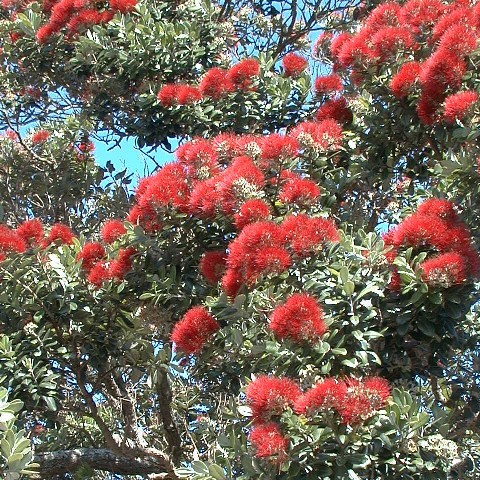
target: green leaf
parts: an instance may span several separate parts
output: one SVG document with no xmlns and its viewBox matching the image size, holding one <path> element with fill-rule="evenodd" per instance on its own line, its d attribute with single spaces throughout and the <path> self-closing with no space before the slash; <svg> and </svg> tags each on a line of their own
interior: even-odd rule
<svg viewBox="0 0 480 480">
<path fill-rule="evenodd" d="M 195 472 L 201 474 L 208 474 L 209 472 L 209 470 L 206 464 L 200 461 L 193 461 L 192 463 L 192 467 Z"/>
<path fill-rule="evenodd" d="M 355 289 L 355 285 L 352 281 L 348 281 L 344 283 L 343 288 L 344 291 L 347 296 L 351 296 L 353 293 Z"/>
<path fill-rule="evenodd" d="M 430 337 L 434 337 L 435 335 L 435 328 L 433 324 L 426 320 L 422 320 L 418 322 L 418 328 L 421 332 Z"/>
<path fill-rule="evenodd" d="M 347 267 L 346 266 L 342 266 L 339 272 L 339 276 L 343 284 L 347 284 L 345 283 L 349 281 L 349 271 Z"/>
<path fill-rule="evenodd" d="M 5 412 L 0 412 L 0 423 L 5 423 L 10 421 L 15 418 L 15 415 L 13 413 L 4 411 Z"/>
<path fill-rule="evenodd" d="M 210 475 L 216 480 L 224 480 L 227 478 L 226 477 L 223 470 L 220 466 L 215 464 L 211 464 L 208 468 Z"/>
</svg>

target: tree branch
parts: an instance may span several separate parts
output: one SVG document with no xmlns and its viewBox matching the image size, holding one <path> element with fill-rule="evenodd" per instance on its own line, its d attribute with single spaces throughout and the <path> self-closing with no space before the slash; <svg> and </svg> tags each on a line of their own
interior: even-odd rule
<svg viewBox="0 0 480 480">
<path fill-rule="evenodd" d="M 172 416 L 171 408 L 172 394 L 166 371 L 163 372 L 161 378 L 156 385 L 156 389 L 158 397 L 159 413 L 165 432 L 165 436 L 174 461 L 176 462 L 180 459 L 181 453 L 181 438 L 178 432 L 176 425 Z"/>
<path fill-rule="evenodd" d="M 74 473 L 77 469 L 83 465 L 88 466 L 95 470 L 102 470 L 121 475 L 144 475 L 155 474 L 155 478 L 159 480 L 176 480 L 178 479 L 168 458 L 162 453 L 149 450 L 150 455 L 138 455 L 138 450 L 132 451 L 134 456 L 122 455 L 118 455 L 107 449 L 83 448 L 78 449 L 56 451 L 36 454 L 34 461 L 39 464 L 39 476 L 36 478 L 49 478 L 55 475 L 61 475 L 67 473 Z"/>
</svg>

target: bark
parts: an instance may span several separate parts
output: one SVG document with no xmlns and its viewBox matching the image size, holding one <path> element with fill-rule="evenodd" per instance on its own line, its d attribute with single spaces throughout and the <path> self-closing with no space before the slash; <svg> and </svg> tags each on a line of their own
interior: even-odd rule
<svg viewBox="0 0 480 480">
<path fill-rule="evenodd" d="M 158 480 L 176 480 L 177 477 L 169 460 L 163 453 L 150 450 L 131 450 L 132 455 L 119 455 L 106 448 L 79 448 L 79 449 L 56 451 L 36 454 L 34 461 L 39 464 L 39 478 L 50 478 L 56 475 L 62 475 L 66 473 L 73 473 L 84 464 L 95 470 L 101 470 L 123 475 L 153 475 Z"/>
<path fill-rule="evenodd" d="M 160 380 L 157 386 L 157 391 L 159 406 L 159 415 L 165 430 L 165 435 L 174 462 L 179 462 L 181 455 L 181 439 L 173 418 L 171 408 L 172 394 L 166 372 L 163 372 Z"/>
</svg>

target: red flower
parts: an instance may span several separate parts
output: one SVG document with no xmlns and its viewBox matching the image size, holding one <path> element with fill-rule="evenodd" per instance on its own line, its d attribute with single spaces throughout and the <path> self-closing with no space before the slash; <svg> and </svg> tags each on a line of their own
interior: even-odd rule
<svg viewBox="0 0 480 480">
<path fill-rule="evenodd" d="M 10 130 L 7 130 L 2 134 L 0 138 L 8 139 L 14 142 L 18 142 L 18 137 L 16 133 L 12 130 L 8 129 Z"/>
<path fill-rule="evenodd" d="M 225 273 L 221 280 L 222 284 L 222 288 L 225 292 L 229 298 L 235 298 L 239 291 L 242 286 L 245 282 L 241 274 L 238 269 L 229 268 Z"/>
<path fill-rule="evenodd" d="M 372 31 L 377 31 L 383 28 L 388 27 L 396 27 L 399 23 L 398 16 L 400 12 L 400 7 L 397 3 L 391 2 L 386 2 L 381 4 L 371 11 L 365 23 L 365 29 Z"/>
<path fill-rule="evenodd" d="M 327 378 L 315 385 L 315 386 L 299 397 L 295 403 L 295 411 L 297 414 L 314 415 L 318 409 L 323 409 L 336 408 L 338 405 L 339 399 L 343 399 L 347 392 L 347 385 L 343 382 L 339 382 L 332 378 Z"/>
<path fill-rule="evenodd" d="M 96 242 L 89 242 L 84 245 L 81 251 L 77 254 L 76 259 L 77 262 L 82 262 L 82 269 L 88 272 L 92 269 L 94 265 L 100 261 L 105 255 L 105 249 L 100 243 Z"/>
<path fill-rule="evenodd" d="M 387 287 L 390 291 L 394 292 L 398 292 L 397 293 L 401 291 L 401 278 L 396 267 L 393 267 L 393 269 L 391 275 L 390 280 Z M 393 255 L 396 256 L 396 254 Z M 393 261 L 394 257 L 392 260 Z"/>
<path fill-rule="evenodd" d="M 210 141 L 202 139 L 195 139 L 197 140 L 190 141 L 178 147 L 175 153 L 178 162 L 186 168 L 187 175 L 200 180 L 204 180 L 218 173 L 219 171 L 218 154 Z"/>
<path fill-rule="evenodd" d="M 31 138 L 33 144 L 35 145 L 39 143 L 41 143 L 45 141 L 49 138 L 50 134 L 47 130 L 39 130 L 33 134 Z"/>
<path fill-rule="evenodd" d="M 233 86 L 237 89 L 242 90 L 248 90 L 251 86 L 252 82 L 252 78 L 258 75 L 260 70 L 260 66 L 257 60 L 251 59 L 246 59 L 231 67 L 227 74 L 227 81 L 231 82 Z"/>
<path fill-rule="evenodd" d="M 202 99 L 202 95 L 199 89 L 196 87 L 189 85 L 182 84 L 177 85 L 176 97 L 179 105 L 185 105 L 193 103 Z"/>
<path fill-rule="evenodd" d="M 420 101 L 417 105 L 416 111 L 419 118 L 422 123 L 426 125 L 432 125 L 437 119 L 436 113 L 439 106 L 439 101 L 428 96 L 425 95 L 421 97 Z"/>
<path fill-rule="evenodd" d="M 408 0 L 402 7 L 398 15 L 398 17 L 401 23 L 412 30 L 415 35 L 417 33 L 433 26 L 445 11 L 445 5 L 439 0 Z"/>
<path fill-rule="evenodd" d="M 259 253 L 265 249 L 271 247 L 283 247 L 283 241 L 281 233 L 278 227 L 272 222 L 257 222 L 257 223 L 246 225 L 236 239 L 231 242 L 229 246 L 229 255 L 227 259 L 227 266 L 235 270 L 243 276 L 244 283 L 253 284 L 263 272 L 261 266 L 257 261 Z"/>
<path fill-rule="evenodd" d="M 83 153 L 89 152 L 93 152 L 95 150 L 95 146 L 91 140 L 90 142 L 87 138 L 87 141 L 80 142 L 78 146 L 78 150 Z"/>
<path fill-rule="evenodd" d="M 57 32 L 68 22 L 71 17 L 75 12 L 75 0 L 61 0 L 53 6 L 51 12 L 49 23 L 53 27 L 55 32 Z"/>
<path fill-rule="evenodd" d="M 118 251 L 117 258 L 110 262 L 109 271 L 110 277 L 119 280 L 123 280 L 132 267 L 132 256 L 137 253 L 136 249 L 132 247 L 127 248 L 123 248 Z"/>
<path fill-rule="evenodd" d="M 328 119 L 321 122 L 303 122 L 299 124 L 292 130 L 291 135 L 294 139 L 295 137 L 303 147 L 314 148 L 321 151 L 325 151 L 339 148 L 342 137 L 342 128 L 337 122 L 331 119 Z"/>
<path fill-rule="evenodd" d="M 171 106 L 177 103 L 177 99 L 178 85 L 176 84 L 167 84 L 162 87 L 158 93 L 157 96 L 158 99 L 163 106 Z"/>
<path fill-rule="evenodd" d="M 292 260 L 287 250 L 280 246 L 274 245 L 272 246 L 268 246 L 258 249 L 254 262 L 255 268 L 258 273 L 265 274 L 279 274 L 287 270 L 292 265 Z"/>
<path fill-rule="evenodd" d="M 48 236 L 42 243 L 42 246 L 45 247 L 53 243 L 68 244 L 68 245 L 72 244 L 75 237 L 73 233 L 69 227 L 63 224 L 57 223 L 52 226 Z"/>
<path fill-rule="evenodd" d="M 318 121 L 322 121 L 328 119 L 332 119 L 342 124 L 350 123 L 353 119 L 353 115 L 351 111 L 347 106 L 347 102 L 345 97 L 337 97 L 339 98 L 331 99 L 327 100 L 324 104 L 321 105 L 315 115 L 315 119 Z"/>
<path fill-rule="evenodd" d="M 183 166 L 177 163 L 172 163 L 164 165 L 155 175 L 148 178 L 147 182 L 141 185 L 142 190 L 138 189 L 136 193 L 138 204 L 142 207 L 154 207 L 165 208 L 170 206 L 174 207 L 183 212 L 188 212 L 188 202 L 190 194 L 190 189 L 188 184 Z"/>
<path fill-rule="evenodd" d="M 283 305 L 276 307 L 270 317 L 269 326 L 279 340 L 286 339 L 290 339 L 296 342 L 308 341 L 312 343 L 316 341 L 326 332 L 327 328 L 323 316 L 323 312 L 320 306 L 314 298 L 304 292 L 303 294 L 293 294 Z"/>
<path fill-rule="evenodd" d="M 234 87 L 229 78 L 227 78 L 227 71 L 223 69 L 215 67 L 208 70 L 200 82 L 199 89 L 202 95 L 212 98 L 214 100 L 218 100 L 223 96 L 233 91 Z"/>
<path fill-rule="evenodd" d="M 275 456 L 280 464 L 287 455 L 288 440 L 281 432 L 278 425 L 273 422 L 268 422 L 270 423 L 255 425 L 249 433 L 249 440 L 256 451 L 255 455 L 257 458 L 270 457 Z"/>
<path fill-rule="evenodd" d="M 443 245 L 446 231 L 448 228 L 445 222 L 435 216 L 415 215 L 411 215 L 403 220 L 391 233 L 387 239 L 387 243 L 396 247 L 396 248 L 403 247 L 405 248 L 412 247 L 416 248 L 424 246 L 434 246 L 439 244 L 439 239 Z"/>
<path fill-rule="evenodd" d="M 400 246 L 405 248 L 412 247 L 416 248 L 435 249 L 440 255 L 426 260 L 421 265 L 426 282 L 436 286 L 449 286 L 461 283 L 470 276 L 475 278 L 480 268 L 480 259 L 478 253 L 471 243 L 471 235 L 467 228 L 460 221 L 451 202 L 445 200 L 432 198 L 422 203 L 415 213 L 406 218 L 395 228 L 383 236 L 386 246 L 393 245 L 397 250 Z M 398 253 L 394 250 L 388 254 L 392 261 Z"/>
<path fill-rule="evenodd" d="M 320 195 L 320 189 L 314 181 L 296 176 L 294 176 L 286 181 L 279 194 L 279 199 L 283 202 L 296 204 L 301 206 L 313 203 Z"/>
<path fill-rule="evenodd" d="M 174 326 L 171 336 L 171 341 L 175 343 L 177 347 L 185 353 L 189 354 L 198 353 L 203 347 L 208 340 L 221 327 L 218 323 L 207 311 L 203 306 L 196 306 L 187 311 L 183 318 Z"/>
<path fill-rule="evenodd" d="M 465 24 L 471 14 L 471 10 L 468 8 L 457 8 L 449 13 L 443 16 L 435 25 L 432 31 L 432 42 L 438 42 L 445 32 L 451 27 L 457 24 Z"/>
<path fill-rule="evenodd" d="M 476 49 L 478 37 L 478 33 L 464 24 L 458 24 L 450 27 L 442 36 L 438 48 L 446 51 L 456 56 L 460 57 L 471 54 Z"/>
<path fill-rule="evenodd" d="M 339 234 L 334 224 L 331 220 L 319 217 L 310 217 L 304 214 L 287 216 L 281 225 L 281 231 L 286 241 L 297 256 L 301 258 L 305 258 L 310 256 L 321 250 L 325 242 L 335 242 L 339 241 Z"/>
<path fill-rule="evenodd" d="M 127 221 L 133 224 L 142 226 L 145 231 L 151 233 L 156 232 L 162 229 L 163 225 L 155 211 L 152 207 L 148 205 L 144 206 L 134 205 L 129 212 L 126 218 Z"/>
<path fill-rule="evenodd" d="M 217 185 L 218 179 L 214 177 L 204 181 L 199 182 L 194 186 L 189 199 L 189 209 L 191 213 L 202 218 L 214 218 L 218 209 L 221 205 L 222 192 L 217 190 Z"/>
<path fill-rule="evenodd" d="M 117 10 L 121 12 L 122 13 L 126 13 L 132 11 L 135 7 L 137 3 L 137 0 L 110 0 L 110 6 L 113 10 Z"/>
<path fill-rule="evenodd" d="M 276 161 L 277 163 L 284 158 L 295 158 L 298 154 L 298 143 L 294 138 L 277 134 L 271 134 L 260 138 L 259 144 L 261 151 L 262 167 L 268 168 L 273 163 L 270 161 Z M 272 166 L 275 167 L 274 163 Z"/>
<path fill-rule="evenodd" d="M 340 51 L 346 42 L 352 39 L 353 38 L 351 34 L 346 32 L 342 32 L 331 40 L 330 46 L 330 50 L 332 57 L 337 58 Z"/>
<path fill-rule="evenodd" d="M 110 244 L 114 242 L 123 235 L 127 232 L 127 231 L 122 221 L 114 219 L 106 222 L 102 228 L 100 233 L 102 238 L 105 243 Z"/>
<path fill-rule="evenodd" d="M 12 252 L 19 253 L 23 253 L 27 249 L 27 245 L 24 239 L 21 235 L 15 231 L 10 229 L 4 225 L 0 225 L 0 251 L 4 253 Z"/>
<path fill-rule="evenodd" d="M 402 98 L 408 95 L 418 78 L 420 70 L 420 64 L 417 62 L 411 61 L 413 62 L 408 62 L 402 65 L 397 74 L 392 77 L 390 84 L 390 88 L 395 96 L 398 98 Z"/>
<path fill-rule="evenodd" d="M 453 123 L 457 120 L 462 120 L 466 116 L 468 112 L 478 101 L 478 93 L 471 90 L 456 93 L 449 96 L 445 99 L 444 106 L 444 112 L 443 116 L 444 120 L 450 123 Z"/>
<path fill-rule="evenodd" d="M 205 252 L 202 257 L 199 264 L 199 270 L 206 280 L 212 283 L 217 283 L 222 277 L 224 273 L 226 266 L 226 260 L 227 256 L 224 251 L 212 251 L 208 252 Z"/>
<path fill-rule="evenodd" d="M 70 35 L 74 35 L 78 33 L 82 28 L 87 28 L 94 25 L 102 23 L 103 18 L 102 14 L 95 10 L 90 9 L 86 9 L 82 10 L 71 18 L 67 24 L 67 28 Z"/>
<path fill-rule="evenodd" d="M 34 219 L 23 222 L 16 230 L 17 234 L 28 244 L 36 245 L 40 244 L 44 236 L 44 232 L 43 225 L 38 219 Z"/>
<path fill-rule="evenodd" d="M 426 96 L 435 101 L 441 101 L 445 94 L 446 87 L 456 88 L 460 87 L 463 75 L 465 74 L 467 67 L 464 61 L 460 58 L 444 49 L 439 49 L 428 58 L 422 65 L 420 70 L 419 79 L 422 86 L 422 91 Z"/>
<path fill-rule="evenodd" d="M 256 192 L 263 188 L 265 181 L 263 173 L 253 162 L 248 156 L 237 157 L 217 178 L 216 183 L 216 189 L 219 194 L 219 199 L 223 212 L 228 215 L 233 213 L 236 205 L 256 195 Z"/>
<path fill-rule="evenodd" d="M 347 67 L 353 65 L 362 65 L 367 64 L 372 60 L 376 58 L 373 50 L 370 46 L 370 36 L 371 32 L 363 28 L 358 34 L 343 43 L 338 53 L 338 63 L 343 67 Z"/>
<path fill-rule="evenodd" d="M 87 281 L 92 284 L 97 288 L 101 287 L 106 280 L 112 279 L 108 268 L 104 262 L 100 261 L 92 267 L 87 277 Z"/>
<path fill-rule="evenodd" d="M 308 65 L 308 61 L 303 57 L 293 52 L 290 52 L 284 56 L 282 60 L 282 64 L 284 71 L 286 77 L 291 77 L 296 78 L 306 69 Z"/>
<path fill-rule="evenodd" d="M 259 376 L 249 384 L 246 390 L 246 397 L 252 411 L 252 415 L 255 420 L 268 421 L 271 417 L 280 415 L 286 407 L 292 407 L 297 399 L 301 395 L 301 391 L 296 382 L 288 378 L 282 377 Z"/>
<path fill-rule="evenodd" d="M 375 396 L 378 398 L 373 402 L 380 408 L 384 405 L 387 400 L 391 395 L 391 388 L 388 381 L 386 379 L 379 377 L 367 377 L 363 379 L 363 384 L 364 388 L 368 391 L 371 396 Z"/>
<path fill-rule="evenodd" d="M 46 43 L 51 36 L 52 34 L 56 32 L 56 29 L 51 25 L 47 23 L 47 24 L 44 25 L 40 27 L 36 34 L 36 36 L 38 43 L 42 44 Z"/>
<path fill-rule="evenodd" d="M 430 198 L 430 199 L 423 201 L 418 207 L 415 213 L 417 215 L 422 215 L 434 217 L 438 217 L 450 224 L 458 223 L 459 219 L 455 210 L 453 203 L 447 200 L 443 199 L 434 198 Z"/>
<path fill-rule="evenodd" d="M 338 398 L 336 407 L 341 418 L 342 423 L 353 425 L 361 423 L 369 418 L 385 405 L 387 399 L 390 395 L 390 387 L 386 379 L 378 377 L 368 377 L 362 382 L 353 378 L 349 378 L 346 383 L 348 388 L 343 398 Z"/>
<path fill-rule="evenodd" d="M 239 232 L 247 225 L 260 221 L 267 220 L 271 213 L 270 208 L 263 200 L 257 199 L 251 199 L 243 203 L 240 208 L 238 212 L 234 216 L 234 222 L 236 227 Z"/>
<path fill-rule="evenodd" d="M 415 47 L 416 43 L 411 33 L 407 28 L 401 27 L 387 27 L 379 30 L 372 36 L 371 41 L 375 55 L 381 60 L 385 60 L 390 57 L 395 56 L 399 49 L 411 49 Z"/>
<path fill-rule="evenodd" d="M 339 92 L 343 89 L 342 80 L 338 74 L 332 74 L 316 78 L 315 83 L 315 94 L 320 95 L 327 94 L 335 92 Z"/>
<path fill-rule="evenodd" d="M 456 252 L 448 252 L 427 260 L 420 264 L 423 273 L 422 278 L 429 286 L 446 288 L 463 283 L 469 276 L 469 267 L 464 256 Z"/>
</svg>

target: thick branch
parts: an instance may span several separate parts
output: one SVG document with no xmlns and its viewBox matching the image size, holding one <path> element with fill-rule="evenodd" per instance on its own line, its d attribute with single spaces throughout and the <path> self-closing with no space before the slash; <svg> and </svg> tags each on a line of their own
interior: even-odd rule
<svg viewBox="0 0 480 480">
<path fill-rule="evenodd" d="M 76 369 L 76 377 L 77 383 L 79 387 L 83 397 L 90 410 L 90 416 L 96 421 L 97 425 L 101 431 L 108 446 L 116 451 L 119 451 L 120 447 L 114 438 L 109 428 L 106 424 L 101 417 L 99 413 L 95 402 L 91 393 L 88 392 L 82 377 L 81 371 L 83 367 L 79 365 Z"/>
<path fill-rule="evenodd" d="M 143 436 L 140 429 L 138 427 L 138 423 L 134 400 L 128 391 L 126 386 L 121 377 L 112 372 L 112 380 L 117 387 L 119 395 L 117 398 L 121 401 L 122 414 L 125 420 L 125 442 L 129 439 L 139 446 L 144 446 Z"/>
<path fill-rule="evenodd" d="M 157 390 L 159 409 L 159 415 L 165 430 L 165 436 L 170 449 L 171 454 L 175 462 L 179 461 L 181 454 L 181 439 L 171 413 L 171 408 L 172 394 L 166 372 L 163 372 L 162 376 L 156 388 Z"/>
<path fill-rule="evenodd" d="M 107 449 L 81 448 L 80 449 L 66 450 L 44 453 L 39 453 L 35 455 L 35 462 L 39 464 L 39 478 L 50 478 L 55 475 L 61 475 L 67 473 L 74 473 L 80 466 L 85 465 L 95 470 L 101 470 L 123 475 L 146 475 L 155 474 L 155 479 L 174 480 L 178 479 L 167 457 L 161 453 L 144 456 L 120 456 Z"/>
</svg>

